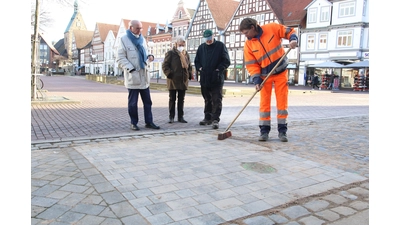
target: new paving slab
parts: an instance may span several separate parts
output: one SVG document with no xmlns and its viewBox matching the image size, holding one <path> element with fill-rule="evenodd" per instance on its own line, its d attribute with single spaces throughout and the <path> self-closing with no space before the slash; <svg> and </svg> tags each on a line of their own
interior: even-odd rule
<svg viewBox="0 0 400 225">
<path fill-rule="evenodd" d="M 258 131 L 256 124 L 256 102 L 253 109 L 243 114 L 252 117 L 239 121 L 232 129 L 233 136 L 225 140 L 217 140 L 218 135 L 236 114 L 248 98 L 224 98 L 226 119 L 217 130 L 196 124 L 201 120 L 202 103 L 198 103 L 199 96 L 187 96 L 187 124 L 167 124 L 167 115 L 155 117 L 162 130 L 143 129 L 138 132 L 126 130 L 125 123 L 116 122 L 120 127 L 109 126 L 117 120 L 126 120 L 126 114 L 115 115 L 115 121 L 106 116 L 97 126 L 104 127 L 104 132 L 96 135 L 81 135 L 82 130 L 90 130 L 89 123 L 83 123 L 95 111 L 102 113 L 116 108 L 126 111 L 126 99 L 119 100 L 126 90 L 109 86 L 108 97 L 101 98 L 102 92 L 91 91 L 107 85 L 92 82 L 88 89 L 81 88 L 79 92 L 82 102 L 71 110 L 71 105 L 32 106 L 32 137 L 31 188 L 31 224 L 244 224 L 368 224 L 369 174 L 369 155 L 368 151 L 369 133 L 368 98 L 350 93 L 339 96 L 310 96 L 294 105 L 288 136 L 290 141 L 286 143 L 279 142 L 276 131 L 272 131 L 268 142 L 257 142 Z M 64 120 L 64 125 L 56 135 L 49 129 L 50 138 L 35 135 L 37 129 L 45 127 L 39 121 L 57 124 L 58 114 L 66 116 L 72 112 L 73 120 Z M 166 93 L 153 91 L 153 113 L 159 116 L 167 110 L 162 108 Z M 57 85 L 52 86 L 50 79 L 46 84 L 63 95 L 76 95 L 72 92 L 61 91 Z M 68 77 L 53 80 L 55 84 L 62 80 L 74 83 L 79 79 Z M 342 115 L 343 104 L 348 106 L 348 115 Z M 315 108 L 326 114 L 313 117 Z M 102 101 L 110 102 L 108 98 L 114 99 L 114 103 L 104 107 Z M 53 116 L 42 117 L 37 115 L 47 114 L 51 111 Z M 293 96 L 297 100 L 305 96 Z M 331 101 L 320 101 L 329 97 Z M 349 99 L 345 103 L 339 100 Z M 75 123 L 82 124 L 76 128 Z M 86 85 L 87 81 L 80 79 Z"/>
</svg>

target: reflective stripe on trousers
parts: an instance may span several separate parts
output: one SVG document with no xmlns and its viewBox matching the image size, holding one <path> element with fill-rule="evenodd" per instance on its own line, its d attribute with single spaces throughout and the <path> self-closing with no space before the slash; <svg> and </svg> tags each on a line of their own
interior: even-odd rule
<svg viewBox="0 0 400 225">
<path fill-rule="evenodd" d="M 259 123 L 259 125 L 264 126 L 271 126 L 271 104 L 272 84 L 274 84 L 275 95 L 276 97 L 277 119 L 277 124 L 287 124 L 288 110 L 288 71 L 286 70 L 281 73 L 275 75 L 271 75 L 265 83 L 260 91 Z"/>
</svg>

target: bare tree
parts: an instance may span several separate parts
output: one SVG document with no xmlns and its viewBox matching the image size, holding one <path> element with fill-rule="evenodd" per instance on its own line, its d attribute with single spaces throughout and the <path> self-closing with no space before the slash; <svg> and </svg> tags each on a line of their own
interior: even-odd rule
<svg viewBox="0 0 400 225">
<path fill-rule="evenodd" d="M 35 0 L 35 2 L 31 2 L 31 24 L 34 34 L 31 40 L 32 48 L 31 57 L 31 74 L 32 72 L 31 81 L 31 98 L 36 101 L 36 75 L 39 71 L 39 62 L 38 58 L 39 56 L 38 52 L 39 42 L 39 32 L 52 25 L 53 21 L 51 14 L 45 6 L 52 0 Z M 65 7 L 72 6 L 71 1 L 67 0 L 53 0 L 53 2 L 60 5 Z M 85 0 L 80 2 L 85 3 Z"/>
</svg>

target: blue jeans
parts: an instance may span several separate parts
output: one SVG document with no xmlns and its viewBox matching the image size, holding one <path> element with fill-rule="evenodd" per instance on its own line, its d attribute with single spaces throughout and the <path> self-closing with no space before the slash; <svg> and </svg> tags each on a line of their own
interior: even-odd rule
<svg viewBox="0 0 400 225">
<path fill-rule="evenodd" d="M 139 121 L 138 116 L 138 97 L 140 93 L 140 95 L 142 100 L 144 111 L 144 119 L 146 124 L 149 124 L 153 122 L 152 110 L 151 109 L 152 104 L 149 87 L 145 89 L 128 89 L 129 93 L 128 98 L 128 112 L 130 117 L 131 123 L 132 124 L 137 125 L 138 121 Z"/>
</svg>

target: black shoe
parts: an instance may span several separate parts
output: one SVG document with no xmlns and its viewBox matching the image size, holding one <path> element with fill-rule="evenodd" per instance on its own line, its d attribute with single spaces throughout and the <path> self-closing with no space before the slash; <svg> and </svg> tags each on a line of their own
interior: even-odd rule
<svg viewBox="0 0 400 225">
<path fill-rule="evenodd" d="M 145 127 L 148 128 L 155 129 L 159 129 L 161 128 L 153 123 L 148 123 L 150 124 L 146 124 Z"/>
<path fill-rule="evenodd" d="M 279 133 L 279 135 L 278 136 L 281 142 L 288 142 L 288 139 L 286 133 Z"/>
<path fill-rule="evenodd" d="M 179 117 L 178 122 L 183 123 L 188 123 L 186 122 L 188 121 L 184 120 L 183 116 L 182 118 L 180 118 Z"/>
<path fill-rule="evenodd" d="M 211 125 L 212 121 L 210 120 L 203 119 L 203 120 L 199 122 L 199 125 Z"/>
<path fill-rule="evenodd" d="M 258 141 L 267 141 L 269 138 L 269 134 L 267 133 L 263 133 L 259 136 Z"/>
<path fill-rule="evenodd" d="M 214 129 L 218 129 L 219 127 L 219 122 L 216 120 L 215 119 L 212 123 L 212 128 Z"/>
<path fill-rule="evenodd" d="M 167 123 L 173 123 L 174 122 L 174 118 L 169 118 L 169 122 Z"/>
<path fill-rule="evenodd" d="M 131 124 L 130 127 L 131 130 L 137 130 L 135 131 L 140 130 L 138 126 L 134 124 Z"/>
</svg>

